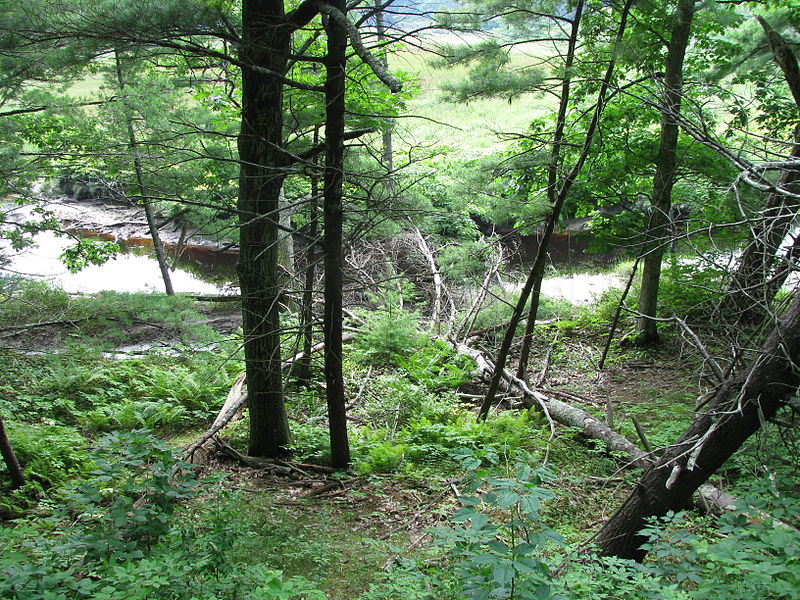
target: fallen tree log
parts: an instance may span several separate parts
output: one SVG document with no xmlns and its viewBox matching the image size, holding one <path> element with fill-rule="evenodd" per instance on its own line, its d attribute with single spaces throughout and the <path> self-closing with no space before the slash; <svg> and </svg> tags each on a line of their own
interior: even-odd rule
<svg viewBox="0 0 800 600">
<path fill-rule="evenodd" d="M 524 405 L 528 407 L 538 406 L 547 416 L 549 420 L 560 424 L 578 429 L 588 437 L 603 441 L 609 451 L 623 454 L 629 460 L 628 465 L 642 469 L 649 469 L 655 462 L 654 457 L 642 450 L 628 439 L 611 429 L 604 423 L 583 410 L 531 389 L 522 381 L 504 369 L 502 377 L 506 387 L 522 395 Z M 720 513 L 731 508 L 736 501 L 733 497 L 710 485 L 703 485 L 697 491 L 697 504 L 703 511 L 711 513 Z M 486 381 L 494 374 L 494 365 L 481 351 L 459 343 L 456 347 L 457 353 L 470 357 L 475 361 L 479 376 Z"/>
<path fill-rule="evenodd" d="M 561 424 L 577 428 L 593 439 L 603 440 L 610 451 L 623 453 L 630 461 L 632 465 L 642 468 L 649 466 L 653 461 L 649 456 L 626 438 L 609 428 L 606 424 L 580 409 L 531 389 L 522 381 L 504 369 L 503 378 L 506 386 L 523 396 L 523 402 L 528 408 L 536 404 L 552 420 Z M 460 343 L 456 348 L 457 353 L 471 357 L 476 362 L 479 376 L 483 379 L 488 379 L 494 374 L 494 365 L 481 351 Z"/>
<path fill-rule="evenodd" d="M 184 451 L 184 460 L 190 462 L 194 462 L 194 457 L 198 450 L 205 451 L 208 444 L 214 437 L 219 432 L 233 420 L 236 415 L 240 413 L 243 409 L 247 400 L 247 393 L 243 391 L 245 380 L 245 375 L 241 374 L 231 387 L 224 403 L 213 423 L 211 427 Z"/>
</svg>

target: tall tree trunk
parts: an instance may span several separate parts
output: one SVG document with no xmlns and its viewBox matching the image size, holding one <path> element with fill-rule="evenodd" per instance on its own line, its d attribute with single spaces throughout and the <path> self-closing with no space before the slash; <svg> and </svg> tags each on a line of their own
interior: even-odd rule
<svg viewBox="0 0 800 600">
<path fill-rule="evenodd" d="M 724 312 L 732 315 L 740 322 L 757 322 L 765 317 L 774 298 L 775 286 L 766 284 L 771 278 L 775 259 L 782 242 L 790 231 L 797 214 L 798 202 L 776 191 L 770 194 L 760 216 L 761 220 L 752 227 L 752 239 L 742 254 L 722 306 Z M 800 66 L 790 44 L 761 17 L 756 17 L 764 30 L 775 60 L 783 73 L 796 105 L 800 111 Z M 800 167 L 785 168 L 781 173 L 776 184 L 777 188 L 796 192 L 800 178 Z M 800 124 L 794 129 L 792 149 L 789 156 L 793 159 L 800 159 Z"/>
<path fill-rule="evenodd" d="M 517 326 L 522 318 L 528 298 L 535 287 L 540 287 L 547 247 L 562 207 L 576 178 L 581 171 L 589 154 L 600 119 L 605 107 L 607 95 L 616 66 L 616 56 L 624 35 L 633 0 L 626 0 L 620 18 L 620 22 L 611 51 L 611 57 L 598 93 L 594 111 L 585 135 L 582 149 L 577 161 L 566 175 L 547 219 L 536 259 L 524 286 L 500 348 L 495 365 L 495 371 L 479 410 L 478 419 L 485 420 L 492 405 L 503 378 L 503 374 Z"/>
<path fill-rule="evenodd" d="M 548 174 L 547 195 L 551 206 L 555 207 L 557 202 L 559 177 L 562 164 L 561 157 L 561 150 L 566 122 L 566 118 L 570 95 L 572 71 L 584 3 L 580 0 L 577 6 L 573 17 L 564 68 L 565 75 L 563 80 L 555 131 L 553 136 L 550 159 L 547 170 Z M 531 305 L 529 309 L 524 336 L 521 344 L 520 357 L 516 374 L 518 378 L 525 380 L 535 324 L 538 313 L 542 280 L 544 276 L 545 260 L 547 250 L 549 245 L 550 235 L 541 239 L 535 260 L 535 281 L 531 295 Z M 559 215 L 554 213 L 555 220 Z"/>
<path fill-rule="evenodd" d="M 25 484 L 23 470 L 14 452 L 11 444 L 7 436 L 2 415 L 0 415 L 0 453 L 3 458 L 9 473 L 11 481 L 11 489 L 16 489 L 21 487 Z"/>
<path fill-rule="evenodd" d="M 309 238 L 309 242 L 305 252 L 305 279 L 301 310 L 301 326 L 303 350 L 302 357 L 298 362 L 297 375 L 297 381 L 299 385 L 308 386 L 310 382 L 314 318 L 313 308 L 316 261 L 317 238 L 319 230 L 318 223 L 319 176 L 316 170 L 317 162 L 316 156 L 311 159 L 313 164 L 310 177 L 311 183 Z M 314 132 L 313 143 L 315 147 L 319 142 L 319 128 L 317 127 Z"/>
<path fill-rule="evenodd" d="M 254 68 L 242 68 L 242 123 L 238 142 L 240 165 L 238 209 L 240 224 L 240 256 L 238 266 L 242 303 L 245 359 L 250 417 L 250 436 L 248 453 L 253 456 L 275 457 L 284 453 L 289 442 L 289 429 L 284 403 L 281 372 L 279 302 L 281 290 L 278 268 L 278 227 L 279 200 L 285 174 L 286 161 L 283 152 L 283 84 L 281 79 L 286 73 L 291 31 L 286 25 L 282 0 L 244 0 L 241 57 L 244 63 Z"/>
<path fill-rule="evenodd" d="M 763 420 L 772 418 L 780 407 L 794 396 L 800 384 L 800 373 L 796 366 L 800 356 L 800 295 L 796 295 L 791 306 L 762 346 L 758 355 L 747 370 L 723 383 L 714 398 L 681 437 L 641 478 L 630 495 L 599 533 L 597 544 L 602 554 L 641 560 L 647 553 L 639 547 L 646 540 L 638 534 L 649 517 L 662 516 L 671 510 L 680 510 L 687 506 L 693 493 L 731 457 L 760 426 Z"/>
<path fill-rule="evenodd" d="M 326 157 L 324 183 L 324 254 L 325 258 L 324 323 L 326 396 L 328 412 L 332 467 L 345 468 L 350 462 L 342 368 L 342 283 L 343 267 L 342 246 L 345 98 L 347 30 L 336 18 L 326 18 L 325 25 L 327 34 L 326 81 L 325 86 L 326 108 Z M 346 0 L 333 0 L 329 4 L 346 14 Z"/>
<path fill-rule="evenodd" d="M 677 162 L 678 122 L 681 106 L 684 58 L 690 37 L 691 25 L 695 9 L 695 0 L 678 0 L 674 24 L 667 54 L 664 81 L 664 97 L 661 115 L 661 128 L 659 149 L 656 159 L 656 169 L 653 182 L 653 193 L 650 218 L 645 236 L 645 247 L 643 253 L 642 279 L 638 309 L 642 316 L 637 321 L 638 343 L 645 345 L 652 345 L 658 342 L 657 322 L 650 317 L 656 317 L 661 269 L 665 245 L 670 236 L 670 214 Z"/>
<path fill-rule="evenodd" d="M 136 180 L 139 190 L 139 194 L 144 210 L 156 257 L 167 294 L 174 295 L 169 266 L 159 232 L 150 198 L 146 195 L 141 160 L 138 153 L 138 146 L 133 123 L 133 115 L 131 107 L 125 101 L 125 118 L 128 137 L 128 146 L 133 159 Z M 114 54 L 117 80 L 120 91 L 124 93 L 126 85 L 122 65 L 120 52 L 115 49 Z"/>
<path fill-rule="evenodd" d="M 291 211 L 288 205 L 285 194 L 285 189 L 282 187 L 279 202 L 279 222 L 278 263 L 280 268 L 283 272 L 282 279 L 284 287 L 288 287 L 295 274 L 294 255 L 294 241 L 292 235 Z"/>
</svg>

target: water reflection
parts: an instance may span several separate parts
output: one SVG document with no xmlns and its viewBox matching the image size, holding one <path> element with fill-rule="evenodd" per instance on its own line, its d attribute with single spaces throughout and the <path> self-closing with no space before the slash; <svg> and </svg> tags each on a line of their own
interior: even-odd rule
<svg viewBox="0 0 800 600">
<path fill-rule="evenodd" d="M 2 268 L 6 272 L 52 281 L 69 293 L 94 293 L 105 290 L 125 292 L 163 292 L 164 287 L 157 261 L 152 254 L 152 241 L 146 238 L 126 240 L 122 242 L 123 251 L 103 265 L 87 267 L 77 273 L 70 273 L 60 261 L 59 256 L 73 241 L 67 237 L 59 237 L 51 232 L 42 232 L 36 236 L 36 246 L 17 251 L 12 249 L 6 240 L 0 241 L 0 253 L 11 260 Z M 203 294 L 229 293 L 233 291 L 234 269 L 236 258 L 235 253 L 219 253 L 205 248 L 191 247 L 182 252 L 176 269 L 171 272 L 173 286 L 176 292 Z M 102 239 L 113 239 L 113 236 L 95 236 Z M 175 249 L 168 247 L 167 251 L 173 254 Z"/>
</svg>

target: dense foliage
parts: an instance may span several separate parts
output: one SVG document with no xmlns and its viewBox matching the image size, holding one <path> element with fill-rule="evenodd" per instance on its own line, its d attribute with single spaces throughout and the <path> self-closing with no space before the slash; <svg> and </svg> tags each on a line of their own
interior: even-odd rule
<svg viewBox="0 0 800 600">
<path fill-rule="evenodd" d="M 0 261 L 49 230 L 74 241 L 59 257 L 71 272 L 106 262 L 120 248 L 59 223 L 47 203 L 55 196 L 139 205 L 147 215 L 153 244 L 168 225 L 178 233 L 172 260 L 160 259 L 165 281 L 187 239 L 199 237 L 216 249 L 238 246 L 240 294 L 230 309 L 179 295 L 101 293 L 84 297 L 12 274 L 0 278 L 0 443 L 0 597 L 11 600 L 166 599 L 519 600 L 533 598 L 800 599 L 797 385 L 744 395 L 767 362 L 780 360 L 793 378 L 798 357 L 759 351 L 779 335 L 792 342 L 800 333 L 780 329 L 795 309 L 797 158 L 800 97 L 796 0 L 732 3 L 462 0 L 458 2 L 250 2 L 246 0 L 28 0 L 0 3 Z M 665 509 L 639 521 L 640 563 L 614 557 L 585 541 L 634 488 L 644 497 L 670 498 L 688 472 L 703 472 L 704 441 L 756 406 L 758 435 L 729 440 L 732 457 L 709 477 L 740 500 L 718 516 Z M 629 457 L 592 438 L 598 429 L 636 441 L 655 460 L 666 460 L 683 432 L 712 410 L 714 422 L 662 471 L 673 474 L 658 490 L 637 488 Z M 217 450 L 203 467 L 184 462 L 179 452 L 210 424 L 243 368 L 248 373 L 248 409 L 211 440 Z M 580 307 L 546 289 L 548 276 L 596 262 L 611 262 L 613 285 Z M 595 428 L 557 425 L 530 387 L 577 405 Z M 510 369 L 494 404 L 475 375 L 476 354 L 499 379 Z M 687 56 L 672 60 L 682 24 Z M 352 343 L 340 348 L 342 326 L 355 330 Z M 720 407 L 712 402 L 729 392 L 735 401 Z M 644 339 L 643 322 L 661 334 Z"/>
</svg>

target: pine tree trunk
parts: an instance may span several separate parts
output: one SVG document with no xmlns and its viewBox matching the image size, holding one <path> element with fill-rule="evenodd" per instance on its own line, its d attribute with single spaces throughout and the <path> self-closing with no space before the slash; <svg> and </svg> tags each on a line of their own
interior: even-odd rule
<svg viewBox="0 0 800 600">
<path fill-rule="evenodd" d="M 651 318 L 656 316 L 662 262 L 665 246 L 670 238 L 670 214 L 677 161 L 678 124 L 677 120 L 681 107 L 684 57 L 689 40 L 692 20 L 695 8 L 695 0 L 679 0 L 667 56 L 664 80 L 664 104 L 662 109 L 660 141 L 653 184 L 653 193 L 650 219 L 645 236 L 645 246 L 643 254 L 642 280 L 638 310 L 643 316 L 638 319 L 637 326 L 638 341 L 645 346 L 658 343 L 657 322 Z"/>
<path fill-rule="evenodd" d="M 344 143 L 345 113 L 345 89 L 347 32 L 334 18 L 327 18 L 326 25 L 328 50 L 326 60 L 327 77 L 325 85 L 326 107 L 326 158 L 324 184 L 324 216 L 325 232 L 324 239 L 325 291 L 324 323 L 326 396 L 327 400 L 332 466 L 344 469 L 350 462 L 342 368 L 342 324 L 343 320 L 342 299 L 343 267 L 342 246 Z M 346 14 L 346 0 L 333 0 L 329 4 Z"/>
<path fill-rule="evenodd" d="M 310 382 L 314 318 L 313 307 L 317 252 L 318 218 L 319 177 L 316 171 L 317 160 L 315 156 L 312 160 L 313 165 L 310 177 L 311 181 L 311 195 L 309 211 L 310 213 L 309 242 L 305 252 L 305 281 L 301 309 L 301 325 L 303 352 L 297 368 L 297 383 L 302 386 L 308 386 Z M 319 128 L 315 128 L 313 143 L 315 147 L 319 142 Z"/>
<path fill-rule="evenodd" d="M 291 29 L 285 26 L 283 3 L 272 0 L 244 0 L 241 57 L 243 63 L 270 70 L 270 74 L 254 69 L 242 68 L 242 125 L 238 141 L 240 165 L 238 210 L 240 222 L 240 256 L 238 265 L 242 302 L 245 359 L 250 417 L 250 437 L 248 453 L 252 456 L 275 457 L 284 453 L 289 441 L 289 431 L 283 396 L 281 372 L 279 303 L 281 289 L 278 268 L 278 230 L 276 221 L 279 209 L 279 199 L 285 175 L 286 162 L 281 150 L 283 146 L 283 84 L 280 77 L 286 74 Z"/>
<path fill-rule="evenodd" d="M 732 456 L 752 434 L 758 430 L 763 420 L 772 418 L 780 407 L 794 396 L 800 384 L 800 372 L 795 368 L 800 356 L 800 295 L 796 295 L 791 306 L 765 342 L 749 369 L 724 383 L 714 398 L 681 437 L 643 476 L 615 515 L 607 522 L 598 535 L 597 544 L 602 554 L 640 560 L 647 554 L 639 548 L 645 540 L 638 534 L 648 517 L 664 516 L 669 510 L 681 510 L 689 504 L 692 494 Z"/>
</svg>

